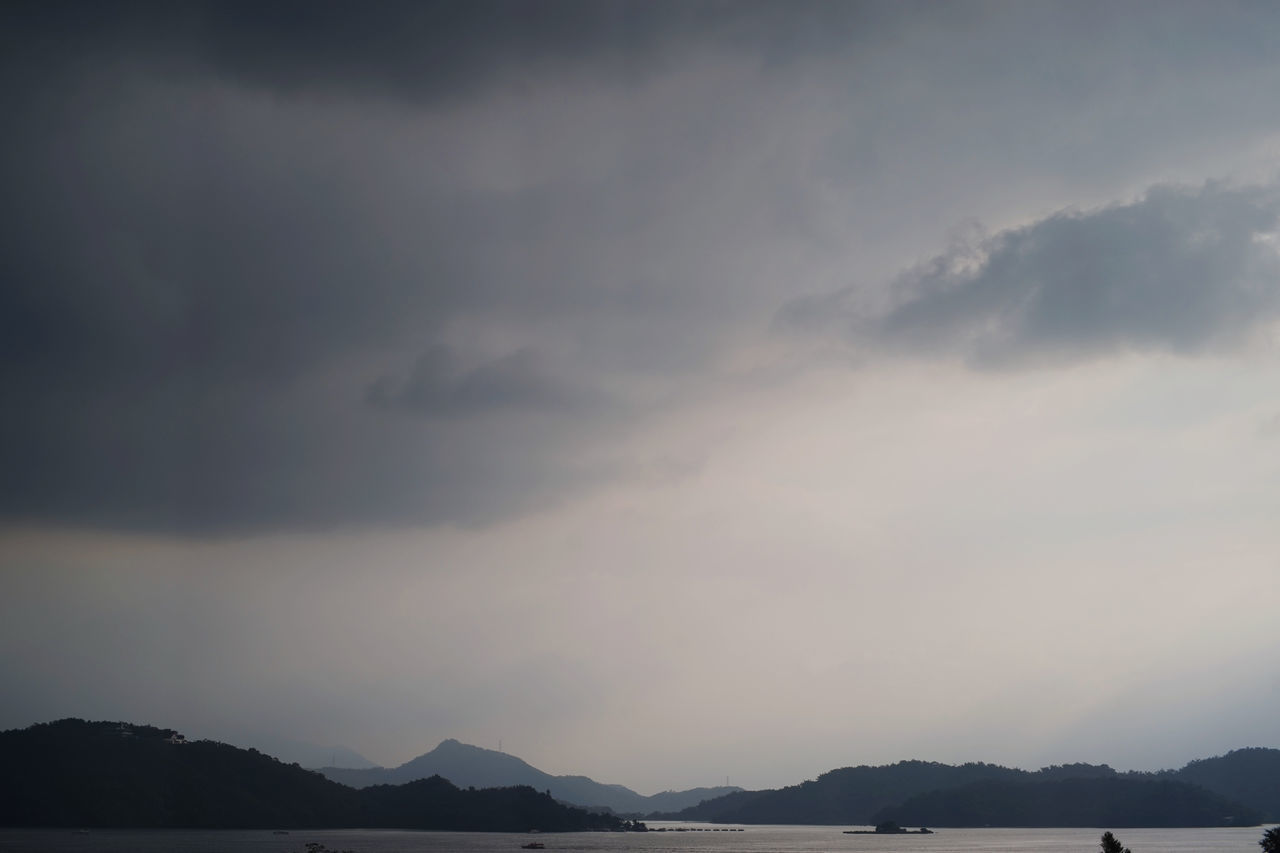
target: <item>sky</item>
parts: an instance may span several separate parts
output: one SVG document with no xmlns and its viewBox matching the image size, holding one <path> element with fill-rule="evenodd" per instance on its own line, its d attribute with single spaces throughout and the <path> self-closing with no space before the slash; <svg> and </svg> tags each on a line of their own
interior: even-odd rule
<svg viewBox="0 0 1280 853">
<path fill-rule="evenodd" d="M 1280 7 L 1267 3 L 957 2 L 309 2 L 5 3 L 0 16 L 0 504 L 0 729 L 67 717 L 151 723 L 242 745 L 345 748 L 392 767 L 453 738 L 647 793 L 725 782 L 755 788 L 793 784 L 835 767 L 918 759 L 1031 767 L 1080 761 L 1154 770 L 1248 746 L 1280 747 L 1280 651 L 1272 608 L 1280 576 L 1280 229 Z"/>
</svg>

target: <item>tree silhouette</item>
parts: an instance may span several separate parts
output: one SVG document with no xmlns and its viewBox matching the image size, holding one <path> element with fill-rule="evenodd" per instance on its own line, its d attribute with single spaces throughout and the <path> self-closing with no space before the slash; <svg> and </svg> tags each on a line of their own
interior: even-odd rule
<svg viewBox="0 0 1280 853">
<path fill-rule="evenodd" d="M 1102 835 L 1100 844 L 1102 853 L 1131 853 L 1130 849 L 1125 847 L 1109 830 Z"/>
<path fill-rule="evenodd" d="M 1265 831 L 1263 837 L 1258 843 L 1265 853 L 1280 853 L 1280 827 L 1274 827 Z"/>
</svg>

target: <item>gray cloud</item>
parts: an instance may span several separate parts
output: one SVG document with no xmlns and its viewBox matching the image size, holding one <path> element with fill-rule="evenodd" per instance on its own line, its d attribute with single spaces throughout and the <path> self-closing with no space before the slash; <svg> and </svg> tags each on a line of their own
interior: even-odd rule
<svg viewBox="0 0 1280 853">
<path fill-rule="evenodd" d="M 449 417 L 515 410 L 570 412 L 586 407 L 596 395 L 585 389 L 575 388 L 554 374 L 534 350 L 527 348 L 468 369 L 461 366 L 456 355 L 448 346 L 436 345 L 419 357 L 408 376 L 399 378 L 392 374 L 383 375 L 367 388 L 365 400 L 376 408 L 405 411 L 431 416 Z"/>
<path fill-rule="evenodd" d="M 411 156 L 423 134 L 405 114 L 351 120 L 314 105 L 268 102 L 214 86 L 121 77 L 108 68 L 88 99 L 66 96 L 20 101 L 0 170 L 8 190 L 0 204 L 0 372 L 6 416 L 0 424 L 0 515 L 20 519 L 195 533 L 390 523 L 483 522 L 547 500 L 594 475 L 558 452 L 583 438 L 578 409 L 550 410 L 571 393 L 550 362 L 534 364 L 525 347 L 471 345 L 481 363 L 444 395 L 454 422 L 500 408 L 509 415 L 536 410 L 538 425 L 513 421 L 480 431 L 399 421 L 365 405 L 363 393 L 392 364 L 404 364 L 460 316 L 537 315 L 563 304 L 568 294 L 540 288 L 546 306 L 528 303 L 510 266 L 520 261 L 530 203 L 512 195 L 460 190 Z M 387 401 L 423 412 L 431 392 L 420 377 Z"/>
<path fill-rule="evenodd" d="M 489 75 L 480 7 L 391 5 L 356 22 L 345 3 L 323 8 L 300 33 L 286 5 L 240 29 L 226 21 L 248 11 L 235 6 L 125 4 L 111 9 L 11 5 L 3 83 L 12 123 L 0 169 L 7 190 L 0 204 L 0 376 L 7 415 L 0 427 L 0 514 L 8 519 L 199 533 L 377 524 L 481 523 L 548 502 L 605 474 L 600 464 L 579 461 L 632 369 L 678 368 L 706 356 L 714 336 L 671 330 L 663 319 L 682 309 L 681 273 L 652 274 L 642 260 L 624 267 L 557 246 L 568 236 L 632 255 L 619 235 L 644 232 L 634 212 L 646 203 L 602 205 L 571 173 L 495 187 L 485 169 L 468 166 L 472 142 L 500 138 L 504 120 L 481 110 L 476 133 L 441 134 L 442 119 L 416 107 L 372 108 L 346 100 L 340 107 L 302 97 L 262 98 L 205 69 L 171 69 L 166 58 L 201 40 L 196 59 L 215 51 L 218 27 L 262 50 L 278 45 L 280 66 L 253 83 L 292 93 L 288 75 L 312 87 L 311 70 L 335 75 L 318 89 L 352 94 L 338 80 L 371 90 L 394 57 L 368 43 L 349 62 L 369 63 L 368 77 L 327 69 L 325 48 L 348 49 L 342 33 L 367 26 L 400 45 L 400 58 L 428 54 L 392 19 L 406 15 L 432 31 L 426 46 L 461 27 L 476 46 L 458 59 Z M 556 17 L 525 27 L 504 3 L 509 39 L 530 39 L 553 57 L 560 36 L 540 34 Z M 451 352 L 460 340 L 466 359 L 451 367 L 428 355 L 406 374 L 386 371 L 423 353 Z M 256 75 L 253 50 L 230 57 L 233 82 Z M 578 375 L 607 370 L 612 374 L 608 399 Z M 593 30 L 594 11 L 565 25 Z M 642 219 L 656 221 L 661 213 L 650 200 Z M 444 418 L 396 418 L 396 411 Z M 715 305 L 692 299 L 703 316 Z M 505 46 L 517 66 L 522 50 Z M 459 22 L 436 28 L 439 15 Z"/>
<path fill-rule="evenodd" d="M 1209 185 L 1199 189 L 1155 187 L 1135 202 L 1086 211 L 1067 211 L 977 242 L 964 241 L 894 281 L 889 308 L 880 310 L 856 304 L 857 292 L 851 289 L 792 301 L 778 313 L 783 328 L 842 328 L 854 344 L 918 353 L 958 354 L 981 366 L 1013 365 L 1039 360 L 1068 360 L 1127 350 L 1188 354 L 1238 347 L 1251 331 L 1280 315 L 1280 239 L 1276 233 L 1280 196 L 1273 187 L 1231 188 Z"/>
<path fill-rule="evenodd" d="M 0 3 L 0 562 L 5 726 L 68 715 L 144 719 L 219 736 L 256 725 L 398 762 L 446 737 L 535 745 L 564 772 L 681 788 L 731 773 L 741 784 L 786 785 L 845 761 L 941 760 L 1080 761 L 1079 744 L 1102 745 L 1134 673 L 1164 671 L 1173 686 L 1150 709 L 1186 708 L 1206 682 L 1244 711 L 1231 719 L 1206 706 L 1175 726 L 1143 725 L 1190 744 L 1192 728 L 1274 735 L 1274 700 L 1240 685 L 1276 657 L 1266 613 L 1239 607 L 1274 588 L 1276 483 L 1267 477 L 1272 441 L 1240 441 L 1252 426 L 1273 434 L 1275 363 L 1266 347 L 1233 351 L 1276 327 L 1275 184 L 1280 5 L 1255 3 L 611 2 L 120 2 Z M 802 706 L 807 718 L 777 749 L 743 748 Z M 850 619 L 850 602 L 901 600 L 910 605 Z M 1248 661 L 1230 678 L 1204 680 L 1224 660 Z M 1107 360 L 1126 350 L 1183 356 Z M 1119 631 L 1081 631 L 1081 613 Z"/>
<path fill-rule="evenodd" d="M 0 94 L 7 112 L 0 205 L 0 518 L 194 532 L 376 524 L 476 523 L 509 516 L 617 474 L 606 453 L 623 428 L 715 384 L 717 369 L 764 341 L 768 318 L 781 301 L 840 279 L 852 258 L 867 281 L 881 279 L 974 209 L 975 187 L 1012 187 L 1002 209 L 1027 210 L 1021 191 L 1059 154 L 1077 165 L 1061 179 L 1093 191 L 1150 157 L 1155 137 L 1188 147 L 1272 127 L 1266 99 L 1280 75 L 1256 40 L 1272 12 L 1245 7 L 1183 8 L 1166 24 L 1188 47 L 1173 52 L 1136 17 L 1102 4 L 950 8 L 915 4 L 515 3 L 416 4 L 6 4 L 1 11 Z M 1271 307 L 1268 294 L 1231 287 L 1266 255 L 1251 243 L 1237 262 L 1229 254 L 1264 201 L 1213 189 L 1187 201 L 1147 199 L 1116 232 L 1165 252 L 1202 217 L 1225 236 L 1171 259 L 1170 304 L 1153 313 L 1105 303 L 1123 259 L 1096 258 L 1096 288 L 1073 301 L 1065 273 L 1021 292 L 1023 272 L 1073 260 L 1064 244 L 1103 240 L 1100 213 L 1056 219 L 986 246 L 981 275 L 939 269 L 902 280 L 895 309 L 859 331 L 875 344 L 933 348 L 989 360 L 1132 344 L 1189 351 L 1215 346 Z M 804 303 L 851 326 L 850 305 L 875 306 L 878 288 Z M 1188 278 L 1196 263 L 1228 284 L 1201 293 Z M 1169 77 L 1177 93 L 1114 83 Z M 1052 76 L 1008 73 L 1037 56 Z M 1124 292 L 1137 301 L 1156 290 L 1155 274 Z M 1080 59 L 1099 31 L 1124 34 Z M 1220 99 L 1221 84 L 1248 80 L 1238 99 Z M 1142 122 L 1108 121 L 1142 107 Z M 1000 334 L 978 341 L 984 322 Z"/>
<path fill-rule="evenodd" d="M 801 0 L 784 10 L 772 3 L 713 0 L 548 0 L 533 5 L 509 0 L 386 0 L 368 8 L 333 0 L 278 0 L 268 6 L 252 2 L 201 0 L 173 3 L 137 0 L 112 4 L 9 3 L 5 15 L 11 45 L 20 55 L 40 53 L 45 62 L 117 55 L 173 73 L 220 76 L 251 86 L 292 93 L 315 91 L 339 95 L 381 95 L 413 101 L 455 100 L 497 83 L 512 84 L 514 75 L 559 75 L 583 66 L 624 85 L 645 77 L 691 45 L 757 53 L 762 63 L 787 64 L 799 56 L 870 42 L 887 27 L 902 27 L 918 4 L 888 3 L 833 4 L 816 0 Z M 970 15 L 954 14 L 957 24 Z"/>
</svg>

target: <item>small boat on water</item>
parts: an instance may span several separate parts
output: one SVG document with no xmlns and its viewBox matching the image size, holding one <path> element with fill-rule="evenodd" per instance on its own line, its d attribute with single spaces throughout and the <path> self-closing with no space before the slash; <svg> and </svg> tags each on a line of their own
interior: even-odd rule
<svg viewBox="0 0 1280 853">
<path fill-rule="evenodd" d="M 545 844 L 541 842 L 534 841 L 521 845 L 522 849 L 545 849 Z"/>
</svg>

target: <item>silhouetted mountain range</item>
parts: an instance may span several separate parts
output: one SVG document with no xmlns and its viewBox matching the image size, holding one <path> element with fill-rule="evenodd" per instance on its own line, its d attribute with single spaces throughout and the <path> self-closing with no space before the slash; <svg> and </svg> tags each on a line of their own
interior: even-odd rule
<svg viewBox="0 0 1280 853">
<path fill-rule="evenodd" d="M 645 798 L 621 786 L 601 785 L 583 777 L 553 777 L 510 755 L 447 741 L 431 752 L 384 774 L 429 775 L 396 785 L 365 777 L 366 787 L 356 789 L 260 753 L 210 741 L 187 742 L 173 730 L 124 723 L 65 720 L 0 733 L 0 826 L 200 827 L 390 827 L 494 831 L 623 829 L 621 819 L 556 802 L 555 786 L 597 803 L 607 794 L 653 802 L 696 796 L 701 792 L 679 792 Z M 905 825 L 960 826 L 1191 826 L 1250 825 L 1280 819 L 1280 750 L 1253 748 L 1192 762 L 1176 771 L 1118 773 L 1108 766 L 1080 764 L 1049 767 L 1033 772 L 979 763 L 956 766 L 920 761 L 836 769 L 799 785 L 765 791 L 735 791 L 683 809 L 655 809 L 659 816 L 716 822 L 867 825 L 890 821 Z M 515 772 L 532 784 L 505 785 Z M 619 811 L 637 811 L 628 799 L 618 799 Z"/>
<path fill-rule="evenodd" d="M 327 767 L 319 769 L 328 779 L 357 788 L 378 784 L 400 784 L 437 774 L 461 787 L 481 788 L 517 785 L 528 785 L 547 792 L 560 801 L 590 808 L 606 808 L 621 814 L 643 814 L 660 811 L 677 811 L 705 800 L 741 790 L 735 787 L 698 788 L 684 791 L 671 791 L 645 796 L 621 785 L 600 783 L 584 776 L 554 776 L 532 766 L 515 756 L 462 743 L 448 738 L 434 749 L 395 768 L 354 769 Z"/>
<path fill-rule="evenodd" d="M 977 763 L 956 766 L 912 760 L 880 767 L 860 766 L 832 770 L 811 781 L 779 789 L 734 793 L 681 811 L 653 816 L 727 823 L 874 824 L 890 819 L 900 824 L 952 826 L 1184 826 L 1254 825 L 1264 820 L 1280 820 L 1280 749 L 1247 749 L 1187 764 L 1182 770 L 1153 773 L 1118 773 L 1108 766 L 1080 764 L 1047 767 L 1035 772 Z"/>
<path fill-rule="evenodd" d="M 1230 751 L 1227 755 L 1191 761 L 1178 771 L 1164 771 L 1158 776 L 1195 784 L 1220 795 L 1240 802 L 1259 811 L 1266 822 L 1280 822 L 1280 750 L 1264 748 L 1247 748 Z"/>
<path fill-rule="evenodd" d="M 258 752 L 211 741 L 187 742 L 173 730 L 119 723 L 68 719 L 0 733 L 0 825 L 66 827 L 314 828 L 367 827 L 498 831 L 619 829 L 624 823 L 614 816 L 566 806 L 527 786 L 464 790 L 437 776 L 398 786 L 384 785 L 356 790 Z"/>
<path fill-rule="evenodd" d="M 1260 813 L 1191 784 L 1177 781 L 1116 775 L 1106 778 L 992 780 L 912 796 L 900 805 L 878 811 L 872 820 L 950 827 L 1010 826 L 1015 827 L 1059 827 L 1063 826 L 1162 827 L 1254 825 L 1261 823 Z"/>
</svg>

